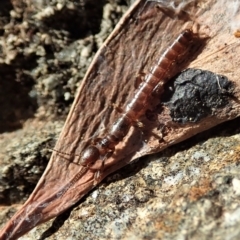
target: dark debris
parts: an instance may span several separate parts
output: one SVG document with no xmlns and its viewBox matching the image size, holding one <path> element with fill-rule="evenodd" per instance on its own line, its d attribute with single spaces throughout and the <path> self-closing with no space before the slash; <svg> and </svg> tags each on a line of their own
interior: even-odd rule
<svg viewBox="0 0 240 240">
<path fill-rule="evenodd" d="M 172 84 L 172 86 L 168 86 L 168 89 L 173 89 L 172 96 L 169 91 L 170 90 L 166 90 L 168 97 L 164 101 L 166 106 L 168 106 L 170 110 L 170 115 L 173 121 L 181 123 L 196 122 L 209 115 L 214 115 L 215 110 L 225 107 L 229 102 L 230 97 L 232 96 L 233 84 L 224 76 L 215 74 L 215 73 L 198 69 L 187 69 L 178 75 L 176 79 Z"/>
</svg>

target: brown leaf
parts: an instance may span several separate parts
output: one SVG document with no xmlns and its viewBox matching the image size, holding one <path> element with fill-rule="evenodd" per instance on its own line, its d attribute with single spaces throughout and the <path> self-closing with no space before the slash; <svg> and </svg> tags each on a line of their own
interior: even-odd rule
<svg viewBox="0 0 240 240">
<path fill-rule="evenodd" d="M 163 11 L 163 7 L 159 7 L 159 3 L 151 2 L 137 1 L 123 18 L 98 52 L 95 57 L 82 83 L 55 148 L 58 152 L 53 152 L 50 162 L 34 191 L 23 206 L 6 225 L 0 233 L 0 239 L 16 239 L 37 225 L 57 216 L 74 204 L 94 187 L 94 173 L 79 164 L 79 156 L 85 147 L 91 143 L 92 138 L 104 136 L 115 120 L 120 114 L 113 108 L 113 104 L 120 106 L 134 96 L 134 79 L 142 72 L 149 72 L 150 68 L 163 52 L 174 40 L 182 30 L 194 24 L 184 15 L 178 19 L 173 15 L 171 10 Z M 154 153 L 225 121 L 235 118 L 240 115 L 239 94 L 239 77 L 238 68 L 240 61 L 239 57 L 240 45 L 239 39 L 235 38 L 234 17 L 231 11 L 227 11 L 220 1 L 198 1 L 196 6 L 190 4 L 186 9 L 191 16 L 197 16 L 194 22 L 198 22 L 201 27 L 199 31 L 210 36 L 206 46 L 189 67 L 198 68 L 211 71 L 219 75 L 224 75 L 234 83 L 234 97 L 230 98 L 228 104 L 223 108 L 216 108 L 214 112 L 197 122 L 187 122 L 183 124 L 173 121 L 169 113 L 169 109 L 165 106 L 158 116 L 158 120 L 150 124 L 148 120 L 143 119 L 144 128 L 140 129 L 133 126 L 129 133 L 118 146 L 113 156 L 106 160 L 101 179 L 139 157 L 148 154 Z M 73 184 L 69 184 L 82 170 L 85 174 Z"/>
</svg>

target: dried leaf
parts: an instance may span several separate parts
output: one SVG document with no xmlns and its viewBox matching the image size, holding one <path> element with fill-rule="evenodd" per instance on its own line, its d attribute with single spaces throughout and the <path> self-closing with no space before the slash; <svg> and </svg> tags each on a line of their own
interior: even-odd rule
<svg viewBox="0 0 240 240">
<path fill-rule="evenodd" d="M 104 136 L 109 128 L 120 114 L 114 109 L 113 104 L 120 106 L 134 96 L 134 79 L 142 72 L 148 72 L 154 62 L 185 27 L 194 25 L 192 21 L 184 15 L 178 18 L 173 13 L 172 9 L 167 9 L 159 3 L 153 2 L 137 1 L 123 18 L 98 52 L 95 57 L 82 83 L 58 141 L 54 149 L 61 152 L 53 152 L 50 162 L 34 191 L 21 209 L 17 212 L 0 233 L 0 239 L 16 239 L 37 225 L 57 216 L 73 205 L 94 187 L 94 173 L 79 164 L 79 156 L 85 147 L 90 143 L 93 138 Z M 235 84 L 233 96 L 224 107 L 218 108 L 212 113 L 196 123 L 189 122 L 183 123 L 173 122 L 168 108 L 164 107 L 163 111 L 157 116 L 158 120 L 150 124 L 147 119 L 143 119 L 143 129 L 132 127 L 130 132 L 118 146 L 113 156 L 106 160 L 101 179 L 139 157 L 160 151 L 169 146 L 184 140 L 200 132 L 210 128 L 222 122 L 235 118 L 240 115 L 239 90 L 238 68 L 240 59 L 237 54 L 240 50 L 240 41 L 233 35 L 236 31 L 234 23 L 236 16 L 240 16 L 238 10 L 234 16 L 230 10 L 226 11 L 223 1 L 189 1 L 185 9 L 195 21 L 199 23 L 201 27 L 199 31 L 205 34 L 209 34 L 210 38 L 202 52 L 189 66 L 214 72 L 219 75 L 223 75 Z M 75 184 L 68 184 L 82 171 L 86 172 Z"/>
</svg>

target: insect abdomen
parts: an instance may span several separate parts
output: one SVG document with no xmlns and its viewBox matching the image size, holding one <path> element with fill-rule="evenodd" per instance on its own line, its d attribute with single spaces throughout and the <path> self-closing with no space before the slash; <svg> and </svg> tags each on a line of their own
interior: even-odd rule
<svg viewBox="0 0 240 240">
<path fill-rule="evenodd" d="M 163 86 L 166 81 L 170 78 L 174 76 L 176 72 L 176 66 L 178 62 L 184 59 L 192 44 L 196 35 L 189 29 L 184 30 L 172 44 L 162 55 L 154 66 L 150 68 L 150 72 L 146 75 L 144 80 L 139 86 L 135 92 L 133 99 L 128 102 L 125 107 L 122 111 L 121 115 L 108 131 L 105 137 L 96 139 L 95 143 L 89 146 L 83 151 L 82 156 L 84 156 L 80 159 L 80 163 L 85 166 L 88 166 L 95 163 L 98 160 L 104 160 L 112 155 L 115 150 L 115 146 L 122 141 L 129 131 L 130 127 L 133 126 L 146 111 L 151 103 L 150 104 L 150 99 L 155 89 L 163 91 Z"/>
</svg>

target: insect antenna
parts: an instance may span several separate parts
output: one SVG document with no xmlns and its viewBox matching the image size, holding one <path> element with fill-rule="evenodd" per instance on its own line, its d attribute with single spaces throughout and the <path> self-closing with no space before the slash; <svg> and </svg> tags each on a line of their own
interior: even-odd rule
<svg viewBox="0 0 240 240">
<path fill-rule="evenodd" d="M 79 156 L 81 155 L 74 154 L 74 155 L 70 153 L 62 152 L 58 150 L 50 148 L 47 148 L 49 151 L 58 153 L 63 155 L 72 156 Z"/>
</svg>

